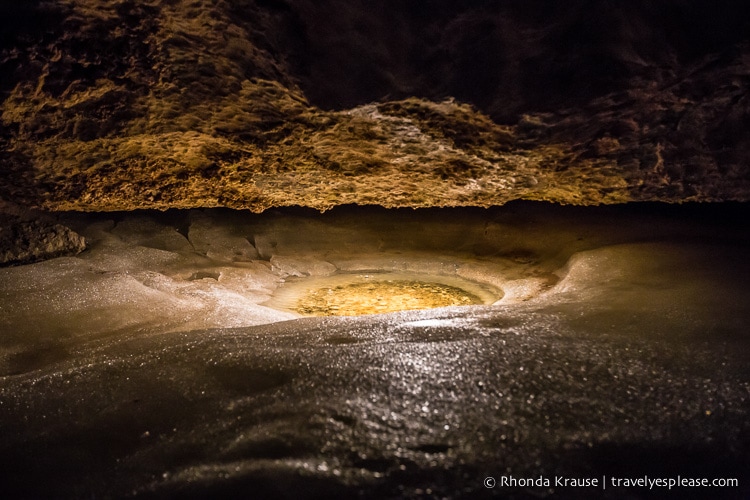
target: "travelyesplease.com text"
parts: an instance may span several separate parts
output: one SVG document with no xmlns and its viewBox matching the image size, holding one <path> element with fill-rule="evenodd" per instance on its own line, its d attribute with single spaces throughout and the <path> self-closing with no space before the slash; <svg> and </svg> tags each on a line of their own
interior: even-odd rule
<svg viewBox="0 0 750 500">
<path fill-rule="evenodd" d="M 496 478 L 491 476 L 485 477 L 484 484 L 486 488 L 531 488 L 535 487 L 544 488 L 599 488 L 603 489 L 612 488 L 647 488 L 651 490 L 658 488 L 665 488 L 670 490 L 674 488 L 729 487 L 739 487 L 739 480 L 735 478 L 703 478 L 678 476 L 674 477 L 651 477 L 647 475 L 635 477 L 602 476 L 598 477 L 571 477 L 559 476 L 547 477 L 543 476 L 533 477 L 517 477 L 510 475 L 506 475 Z"/>
</svg>

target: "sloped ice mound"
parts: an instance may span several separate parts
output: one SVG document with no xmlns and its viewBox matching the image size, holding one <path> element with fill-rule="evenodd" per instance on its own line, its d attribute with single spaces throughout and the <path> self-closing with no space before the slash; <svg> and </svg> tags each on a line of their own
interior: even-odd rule
<svg viewBox="0 0 750 500">
<path fill-rule="evenodd" d="M 741 498 L 748 495 L 750 450 L 749 277 L 748 240 L 740 207 L 675 207 L 566 208 L 518 204 L 494 210 L 391 211 L 349 207 L 321 215 L 297 209 L 256 215 L 214 210 L 157 214 L 68 214 L 62 221 L 87 238 L 88 250 L 76 256 L 0 270 L 0 494 L 12 497 L 247 497 L 460 497 L 481 495 L 522 498 L 601 498 L 601 489 L 484 488 L 485 476 L 548 477 L 656 476 L 739 477 L 740 487 L 710 490 L 711 498 Z M 377 301 L 417 282 L 438 294 L 454 288 L 477 298 L 480 304 L 362 315 L 303 317 L 298 298 L 373 281 L 395 286 L 365 296 Z M 607 498 L 638 498 L 648 491 L 609 488 Z M 706 490 L 680 490 L 681 498 L 705 498 Z"/>
</svg>

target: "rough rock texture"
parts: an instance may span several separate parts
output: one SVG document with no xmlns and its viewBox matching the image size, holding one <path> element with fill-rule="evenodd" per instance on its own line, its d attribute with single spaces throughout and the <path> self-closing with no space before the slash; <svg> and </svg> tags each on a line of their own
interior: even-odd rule
<svg viewBox="0 0 750 500">
<path fill-rule="evenodd" d="M 3 214 L 0 218 L 0 266 L 29 263 L 60 256 L 75 255 L 86 249 L 86 243 L 84 238 L 66 226 L 42 220 L 25 221 Z"/>
<path fill-rule="evenodd" d="M 494 205 L 518 198 L 581 204 L 613 203 L 636 200 L 750 200 L 750 97 L 750 6 L 739 0 L 681 0 L 617 2 L 582 0 L 551 3 L 540 0 L 384 2 L 329 0 L 144 0 L 49 0 L 0 6 L 0 200 L 55 210 L 92 210 L 216 206 L 262 210 L 271 206 L 300 205 L 323 209 L 346 203 L 398 206 Z"/>
</svg>

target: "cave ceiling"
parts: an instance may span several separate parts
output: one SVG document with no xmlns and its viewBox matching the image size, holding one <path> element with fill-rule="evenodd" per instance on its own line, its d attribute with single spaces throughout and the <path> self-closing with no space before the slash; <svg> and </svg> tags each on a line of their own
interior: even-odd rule
<svg viewBox="0 0 750 500">
<path fill-rule="evenodd" d="M 274 206 L 300 205 L 323 210 L 342 204 L 379 204 L 387 207 L 488 206 L 519 199 L 588 205 L 641 201 L 748 201 L 750 194 L 750 6 L 744 1 L 511 1 L 221 0 L 52 0 L 0 5 L 0 203 L 14 206 L 83 211 L 209 207 L 221 206 L 261 211 Z"/>
</svg>

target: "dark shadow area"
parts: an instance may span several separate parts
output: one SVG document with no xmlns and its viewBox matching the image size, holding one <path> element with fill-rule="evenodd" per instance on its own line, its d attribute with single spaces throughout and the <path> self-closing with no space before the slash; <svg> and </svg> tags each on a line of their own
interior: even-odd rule
<svg viewBox="0 0 750 500">
<path fill-rule="evenodd" d="M 450 96 L 471 103 L 500 121 L 514 121 L 519 111 L 551 111 L 578 106 L 605 94 L 627 89 L 634 79 L 647 79 L 669 85 L 669 79 L 679 77 L 682 68 L 707 55 L 728 50 L 748 39 L 750 9 L 744 1 L 728 0 L 709 4 L 696 0 L 672 0 L 658 4 L 642 1 L 616 5 L 605 1 L 578 0 L 562 4 L 543 1 L 490 2 L 478 0 L 464 2 L 430 1 L 345 2 L 334 0 L 312 3 L 282 0 L 256 3 L 278 22 L 276 38 L 267 42 L 276 52 L 286 54 L 285 59 L 311 102 L 326 109 L 343 109 L 378 100 L 418 96 L 434 100 Z M 233 12 L 238 24 L 250 21 L 243 16 L 252 9 L 238 5 Z"/>
</svg>

